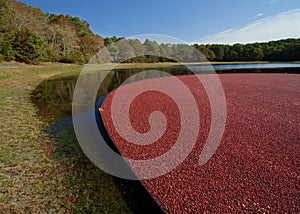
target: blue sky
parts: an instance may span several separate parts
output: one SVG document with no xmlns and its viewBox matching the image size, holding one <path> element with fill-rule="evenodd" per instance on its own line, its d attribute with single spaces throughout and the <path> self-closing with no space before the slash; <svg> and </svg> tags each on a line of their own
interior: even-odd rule
<svg viewBox="0 0 300 214">
<path fill-rule="evenodd" d="M 123 36 L 128 37 L 141 34 L 161 34 L 176 37 L 190 43 L 194 42 L 209 43 L 226 43 L 263 41 L 291 37 L 300 37 L 300 0 L 185 0 L 154 0 L 150 1 L 132 0 L 125 1 L 125 0 L 104 1 L 100 0 L 20 0 L 28 5 L 41 8 L 44 12 L 61 14 L 61 13 L 79 17 L 89 22 L 92 30 L 96 33 L 104 37 L 117 35 L 119 37 Z"/>
</svg>

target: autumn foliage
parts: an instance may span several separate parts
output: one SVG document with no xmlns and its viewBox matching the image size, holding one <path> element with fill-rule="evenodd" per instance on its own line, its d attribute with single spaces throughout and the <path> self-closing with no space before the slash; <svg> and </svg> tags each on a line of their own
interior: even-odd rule
<svg viewBox="0 0 300 214">
<path fill-rule="evenodd" d="M 75 63 L 85 63 L 98 51 L 104 46 L 104 41 L 100 36 L 96 35 L 91 31 L 87 22 L 80 19 L 80 18 L 67 15 L 44 14 L 40 9 L 29 6 L 15 0 L 0 0 L 0 61 L 10 61 L 14 60 L 27 63 L 36 64 L 42 61 L 55 61 Z"/>
<path fill-rule="evenodd" d="M 144 62 L 149 63 L 172 61 L 172 59 L 183 62 L 207 61 L 201 57 L 199 59 L 199 54 L 198 50 L 210 61 L 300 61 L 300 39 L 286 39 L 262 43 L 240 44 L 239 43 L 231 45 L 225 44 L 195 44 L 191 45 L 185 44 L 162 44 L 146 39 L 143 43 L 137 39 L 133 40 L 123 40 L 119 42 L 123 37 L 117 38 L 116 36 L 104 39 L 100 36 L 93 33 L 90 28 L 88 22 L 69 15 L 46 14 L 38 8 L 34 8 L 16 0 L 0 0 L 0 61 L 10 61 L 14 60 L 27 63 L 36 64 L 42 61 L 49 61 L 71 63 L 87 63 L 94 55 L 93 62 L 118 62 L 139 63 Z M 103 58 L 102 54 L 97 54 L 104 46 L 108 47 L 109 56 Z M 151 55 L 143 55 L 144 51 L 146 53 L 154 53 Z M 165 58 L 166 54 L 173 59 Z M 137 53 L 138 57 L 134 57 Z"/>
</svg>

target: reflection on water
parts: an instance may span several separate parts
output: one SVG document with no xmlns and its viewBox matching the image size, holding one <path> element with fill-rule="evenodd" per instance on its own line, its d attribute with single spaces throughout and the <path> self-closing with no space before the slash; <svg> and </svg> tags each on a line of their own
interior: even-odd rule
<svg viewBox="0 0 300 214">
<path fill-rule="evenodd" d="M 38 111 L 39 115 L 41 115 L 43 119 L 49 119 L 48 116 L 53 115 L 57 119 L 70 115 L 72 98 L 76 82 L 77 76 L 70 76 L 72 77 L 55 79 L 45 80 L 39 84 L 37 88 L 32 92 L 32 100 L 34 104 L 38 107 Z M 49 118 L 50 120 L 54 118 Z"/>
<path fill-rule="evenodd" d="M 51 79 L 43 81 L 32 93 L 32 100 L 38 108 L 38 113 L 47 119 L 58 119 L 72 115 L 72 102 L 73 94 L 76 83 L 78 76 L 73 76 L 69 77 L 64 77 L 56 79 Z M 108 93 L 119 86 L 127 79 L 133 75 L 146 70 L 159 70 L 174 75 L 182 75 L 193 74 L 190 70 L 180 66 L 175 66 L 166 68 L 146 69 L 121 69 L 110 71 L 102 83 L 98 91 L 97 96 L 95 104 L 99 97 L 100 97 Z M 87 86 L 94 84 L 103 78 L 105 71 L 101 71 L 96 74 L 86 74 L 84 80 Z M 151 74 L 148 73 L 142 78 L 147 79 L 152 78 Z M 83 96 L 87 96 L 90 94 L 87 93 Z M 51 116 L 53 118 L 48 118 Z"/>
<path fill-rule="evenodd" d="M 56 119 L 58 119 L 72 115 L 72 99 L 74 90 L 78 76 L 73 76 L 69 77 L 62 77 L 55 79 L 45 80 L 36 88 L 32 94 L 32 100 L 38 108 L 38 113 L 45 119 L 49 118 L 50 115 Z M 165 67 L 152 69 L 148 68 L 138 69 L 120 69 L 109 72 L 98 91 L 97 99 L 101 96 L 108 93 L 122 84 L 127 79 L 131 76 L 140 72 L 150 70 L 157 70 L 165 72 L 172 75 L 184 75 L 193 74 L 191 70 L 195 73 L 211 73 L 212 67 L 210 66 L 204 66 L 195 65 L 186 67 L 180 66 Z M 275 64 L 249 64 L 227 65 L 215 65 L 214 68 L 217 73 L 300 73 L 300 64 L 277 63 Z M 96 75 L 87 74 L 85 80 L 87 82 L 87 86 L 92 83 L 101 79 L 104 72 L 100 72 Z M 148 71 L 143 78 L 147 79 L 152 78 Z M 84 95 L 88 97 L 88 93 Z"/>
</svg>

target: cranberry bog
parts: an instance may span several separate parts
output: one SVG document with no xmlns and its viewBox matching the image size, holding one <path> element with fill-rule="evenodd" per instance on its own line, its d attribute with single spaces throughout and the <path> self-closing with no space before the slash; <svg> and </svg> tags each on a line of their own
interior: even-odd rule
<svg viewBox="0 0 300 214">
<path fill-rule="evenodd" d="M 200 113 L 200 129 L 198 137 L 192 151 L 185 160 L 173 170 L 159 177 L 141 181 L 145 187 L 162 209 L 169 213 L 196 213 L 211 212 L 218 213 L 255 212 L 273 212 L 299 213 L 300 189 L 300 151 L 300 133 L 299 129 L 300 121 L 300 74 L 218 74 L 225 93 L 227 113 L 225 130 L 220 144 L 212 158 L 204 165 L 198 165 L 199 157 L 209 133 L 211 120 L 211 110 L 208 97 L 204 88 L 194 75 L 177 76 L 188 88 L 195 98 Z M 129 143 L 120 136 L 114 126 L 111 115 L 111 106 L 115 91 L 112 91 L 106 98 L 102 106 L 101 115 L 108 134 L 123 157 L 134 159 L 151 159 L 168 151 L 172 146 L 177 138 L 180 127 L 179 109 L 171 98 L 161 93 L 150 91 L 139 95 L 130 106 L 130 120 L 134 128 L 140 132 L 146 132 L 150 128 L 148 120 L 151 112 L 162 111 L 168 121 L 167 130 L 161 138 L 151 145 L 137 145 Z M 127 85 L 126 87 L 134 87 L 142 81 Z M 145 80 L 146 81 L 158 81 L 155 79 Z M 168 82 L 168 76 L 164 81 Z M 174 85 L 174 90 L 178 90 Z"/>
</svg>

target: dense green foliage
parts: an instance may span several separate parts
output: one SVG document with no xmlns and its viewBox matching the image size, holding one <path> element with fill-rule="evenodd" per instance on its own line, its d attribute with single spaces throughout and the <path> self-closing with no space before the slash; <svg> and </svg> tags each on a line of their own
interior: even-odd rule
<svg viewBox="0 0 300 214">
<path fill-rule="evenodd" d="M 204 46 L 209 50 L 212 51 L 212 55 L 206 57 L 210 60 L 217 61 L 300 61 L 300 39 L 286 39 L 284 40 L 272 41 L 265 43 L 240 44 L 228 45 L 221 45 L 213 44 Z M 200 50 L 198 45 L 194 45 L 194 46 Z M 206 55 L 203 51 L 202 53 Z"/>
<path fill-rule="evenodd" d="M 15 0 L 0 0 L 0 61 L 8 61 L 15 60 L 21 62 L 36 64 L 42 61 L 51 61 L 70 62 L 85 63 L 97 52 L 104 47 L 104 41 L 100 36 L 96 35 L 91 31 L 87 22 L 77 17 L 73 17 L 66 15 L 45 14 L 39 9 L 28 6 Z"/>
<path fill-rule="evenodd" d="M 183 44 L 159 44 L 154 41 L 146 40 L 142 43 L 138 40 L 128 40 L 121 38 L 114 37 L 102 39 L 99 35 L 95 35 L 90 29 L 88 23 L 79 18 L 66 15 L 45 14 L 40 9 L 29 6 L 16 0 L 0 0 L 0 61 L 10 61 L 14 60 L 27 63 L 36 64 L 42 61 L 49 61 L 71 63 L 87 63 L 91 57 L 95 55 L 93 59 L 96 62 L 158 62 L 175 61 L 190 62 L 205 61 L 204 55 L 210 61 L 300 61 L 300 39 L 289 39 L 273 41 L 266 43 L 240 44 L 229 45 L 217 44 L 210 44 L 206 45 L 198 44 L 191 45 Z M 107 54 L 97 54 L 105 45 L 108 49 Z M 203 55 L 199 54 L 200 51 Z"/>
<path fill-rule="evenodd" d="M 36 64 L 40 62 L 40 61 L 44 61 L 47 57 L 47 53 L 44 44 L 39 35 L 26 29 L 25 30 L 21 30 L 16 36 L 13 44 L 14 46 L 14 50 L 12 50 L 15 54 L 15 59 L 18 61 L 27 63 L 32 64 Z"/>
</svg>

